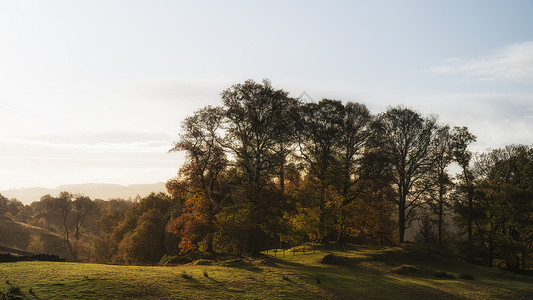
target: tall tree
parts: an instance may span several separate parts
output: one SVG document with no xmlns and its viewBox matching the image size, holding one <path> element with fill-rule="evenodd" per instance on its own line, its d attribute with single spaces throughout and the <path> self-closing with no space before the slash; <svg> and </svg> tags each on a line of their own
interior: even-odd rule
<svg viewBox="0 0 533 300">
<path fill-rule="evenodd" d="M 222 108 L 209 106 L 195 112 L 193 116 L 186 118 L 182 124 L 182 133 L 179 140 L 170 151 L 184 151 L 186 156 L 186 162 L 180 170 L 186 184 L 193 193 L 199 191 L 203 193 L 213 204 L 218 206 L 221 203 L 217 196 L 217 182 L 220 178 L 220 175 L 227 166 L 227 160 L 225 152 L 219 142 L 221 138 L 218 133 L 221 129 L 223 114 Z"/>
<path fill-rule="evenodd" d="M 398 223 L 399 239 L 400 243 L 404 243 L 405 229 L 409 227 L 414 217 L 415 209 L 423 204 L 422 199 L 429 187 L 427 179 L 428 172 L 431 165 L 430 149 L 433 132 L 436 122 L 433 117 L 425 118 L 418 113 L 403 107 L 394 107 L 379 116 L 379 131 L 382 141 L 382 149 L 389 158 L 391 165 L 391 169 L 397 193 L 397 197 L 394 201 L 398 209 Z"/>
<path fill-rule="evenodd" d="M 80 231 L 84 224 L 86 217 L 93 212 L 97 208 L 93 202 L 89 197 L 81 195 L 75 195 L 72 204 L 73 209 L 74 229 L 74 236 L 76 241 L 78 241 L 80 237 Z"/>
<path fill-rule="evenodd" d="M 51 213 L 55 214 L 59 216 L 61 220 L 61 225 L 64 236 L 71 255 L 73 259 L 77 259 L 77 254 L 74 248 L 70 239 L 71 231 L 69 219 L 73 209 L 72 202 L 73 195 L 67 192 L 61 192 L 58 197 L 53 197 L 50 195 L 46 195 L 41 197 L 41 201 L 44 205 L 47 211 Z"/>
<path fill-rule="evenodd" d="M 436 126 L 435 135 L 432 140 L 430 157 L 431 161 L 431 172 L 430 179 L 433 184 L 432 192 L 428 200 L 428 203 L 432 210 L 437 216 L 437 240 L 438 246 L 442 246 L 443 240 L 444 220 L 445 210 L 448 206 L 447 195 L 452 186 L 452 182 L 449 174 L 447 168 L 453 160 L 453 145 L 452 134 L 448 125 L 443 126 Z"/>
<path fill-rule="evenodd" d="M 372 134 L 370 127 L 373 117 L 368 109 L 364 104 L 349 102 L 344 105 L 341 137 L 339 143 L 339 173 L 342 177 L 338 186 L 342 199 L 342 203 L 340 203 L 340 217 L 336 219 L 337 239 L 340 243 L 344 242 L 347 226 L 345 225 L 350 223 L 349 219 L 354 219 L 356 210 L 347 208 L 348 205 L 358 199 L 359 206 L 363 205 L 362 201 L 358 197 L 363 191 L 365 184 L 363 184 L 365 172 L 362 172 L 363 164 L 362 162 L 365 151 L 368 147 L 369 140 Z"/>
<path fill-rule="evenodd" d="M 466 205 L 467 211 L 466 216 L 468 242 L 472 243 L 472 233 L 473 211 L 474 183 L 473 185 L 474 175 L 471 168 L 472 152 L 467 148 L 470 144 L 476 141 L 476 136 L 469 132 L 467 127 L 454 127 L 452 134 L 452 144 L 454 161 L 461 167 L 461 175 L 457 177 L 460 179 L 459 188 L 459 195 L 466 196 Z M 461 196 L 457 204 L 459 208 L 461 207 L 465 207 L 464 202 L 465 202 L 464 197 Z"/>
<path fill-rule="evenodd" d="M 343 204 L 347 204 L 356 198 L 358 189 L 354 191 L 353 189 L 361 178 L 362 158 L 372 132 L 370 126 L 373 118 L 368 109 L 364 104 L 349 102 L 344 106 L 344 112 L 342 124 L 342 131 L 339 144 L 340 156 L 340 167 L 342 175 L 342 186 L 341 193 L 344 199 Z"/>
<path fill-rule="evenodd" d="M 262 84 L 256 83 L 251 79 L 242 84 L 237 84 L 226 90 L 222 94 L 227 122 L 227 134 L 224 145 L 234 153 L 236 160 L 236 166 L 246 175 L 247 183 L 251 185 L 256 194 L 262 190 L 269 180 L 275 167 L 279 165 L 278 148 L 279 144 L 290 139 L 290 128 L 293 112 L 297 104 L 296 100 L 288 97 L 288 93 L 282 90 L 275 90 L 267 79 Z"/>
<path fill-rule="evenodd" d="M 305 104 L 301 107 L 298 124 L 299 124 L 298 135 L 299 152 L 307 167 L 308 175 L 310 180 L 314 180 L 319 189 L 318 195 L 319 223 L 319 240 L 324 240 L 328 234 L 325 227 L 327 214 L 326 207 L 326 194 L 329 186 L 335 187 L 338 181 L 339 151 L 339 146 L 343 137 L 344 113 L 344 107 L 341 101 L 335 100 L 324 99 L 317 103 L 309 103 Z M 356 147 L 355 143 L 351 146 Z"/>
<path fill-rule="evenodd" d="M 277 208 L 277 203 L 269 202 L 265 194 L 267 186 L 272 183 L 272 179 L 283 161 L 280 151 L 285 151 L 281 145 L 290 139 L 291 122 L 293 118 L 293 112 L 298 103 L 295 99 L 288 97 L 288 93 L 282 90 L 277 90 L 273 88 L 268 80 L 264 80 L 262 84 L 256 83 L 251 79 L 242 84 L 236 84 L 222 93 L 222 99 L 224 103 L 226 122 L 226 136 L 223 143 L 225 148 L 230 150 L 235 158 L 236 171 L 242 176 L 246 198 L 251 203 L 252 214 L 257 223 L 252 227 L 253 231 L 250 235 L 249 251 L 257 251 L 254 240 L 259 227 L 269 226 L 275 223 L 272 218 L 281 215 L 275 212 Z"/>
</svg>

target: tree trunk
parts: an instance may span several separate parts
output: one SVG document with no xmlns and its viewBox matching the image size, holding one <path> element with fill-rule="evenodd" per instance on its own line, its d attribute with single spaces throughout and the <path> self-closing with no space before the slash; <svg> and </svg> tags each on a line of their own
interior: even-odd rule
<svg viewBox="0 0 533 300">
<path fill-rule="evenodd" d="M 473 190 L 472 192 L 473 187 L 469 185 L 468 188 L 468 218 L 467 222 L 468 222 L 467 226 L 468 234 L 468 240 L 471 245 L 473 241 L 472 225 L 473 221 L 472 213 L 473 209 Z"/>
<path fill-rule="evenodd" d="M 319 238 L 321 242 L 325 242 L 326 240 L 325 220 L 326 216 L 325 207 L 325 191 L 326 187 L 322 184 L 321 193 L 320 209 L 319 224 Z"/>
<path fill-rule="evenodd" d="M 401 199 L 400 201 L 399 212 L 398 226 L 399 228 L 399 241 L 400 243 L 404 243 L 405 227 L 405 199 Z"/>
<path fill-rule="evenodd" d="M 442 247 L 443 228 L 443 204 L 444 198 L 442 188 L 439 192 L 439 198 L 438 217 L 438 246 L 441 247 Z"/>
</svg>

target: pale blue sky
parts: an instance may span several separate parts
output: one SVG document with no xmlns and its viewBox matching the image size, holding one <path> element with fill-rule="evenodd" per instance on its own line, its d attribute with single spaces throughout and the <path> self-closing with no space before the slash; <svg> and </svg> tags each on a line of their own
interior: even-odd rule
<svg viewBox="0 0 533 300">
<path fill-rule="evenodd" d="M 295 98 L 305 92 L 317 101 L 324 97 L 363 102 L 376 114 L 385 110 L 387 106 L 403 104 L 425 113 L 439 114 L 441 122 L 468 126 L 479 138 L 473 148 L 478 151 L 514 143 L 533 144 L 533 1 L 153 1 L 18 1 L 0 1 L 0 189 L 35 186 L 52 187 L 63 184 L 97 182 L 129 184 L 165 181 L 175 175 L 182 161 L 182 155 L 166 153 L 177 136 L 180 122 L 195 110 L 209 104 L 218 106 L 220 92 L 231 85 L 249 79 L 270 79 L 274 87 L 286 89 Z"/>
</svg>

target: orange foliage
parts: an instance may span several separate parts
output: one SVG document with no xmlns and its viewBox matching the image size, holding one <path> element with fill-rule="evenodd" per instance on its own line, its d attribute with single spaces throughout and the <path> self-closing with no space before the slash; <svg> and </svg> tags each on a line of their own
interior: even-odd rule
<svg viewBox="0 0 533 300">
<path fill-rule="evenodd" d="M 189 197 L 186 200 L 180 216 L 170 221 L 166 227 L 167 232 L 177 235 L 181 240 L 179 244 L 180 252 L 181 254 L 196 250 L 201 242 L 211 238 L 213 229 L 214 228 L 212 220 L 212 204 L 205 198 L 203 194 L 197 193 Z"/>
</svg>

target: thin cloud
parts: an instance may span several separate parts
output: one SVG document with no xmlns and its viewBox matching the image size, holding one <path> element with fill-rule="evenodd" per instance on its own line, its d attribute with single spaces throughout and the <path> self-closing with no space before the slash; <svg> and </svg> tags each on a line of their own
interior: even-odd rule
<svg viewBox="0 0 533 300">
<path fill-rule="evenodd" d="M 488 81 L 506 81 L 533 82 L 533 41 L 524 42 L 510 45 L 497 50 L 494 54 L 478 58 L 472 59 L 456 58 L 456 57 L 445 60 L 442 65 L 432 69 L 431 72 L 442 74 L 462 74 L 473 78 L 477 80 Z"/>
</svg>

